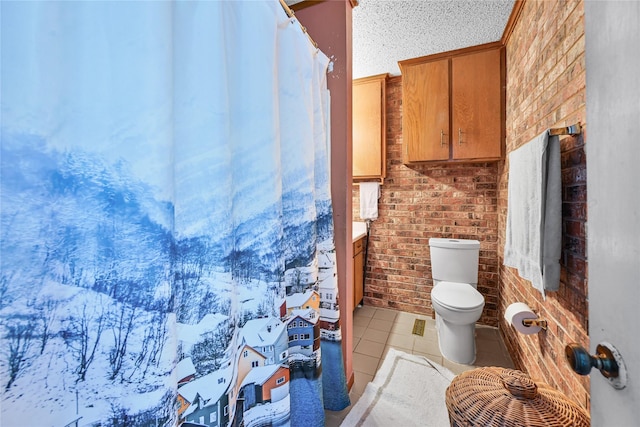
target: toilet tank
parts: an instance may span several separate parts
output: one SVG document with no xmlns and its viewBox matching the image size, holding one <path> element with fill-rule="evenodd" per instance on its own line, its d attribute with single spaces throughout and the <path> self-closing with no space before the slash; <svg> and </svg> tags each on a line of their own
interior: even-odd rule
<svg viewBox="0 0 640 427">
<path fill-rule="evenodd" d="M 474 240 L 437 238 L 429 239 L 432 274 L 434 285 L 436 281 L 440 282 L 445 281 L 467 283 L 477 287 L 480 241 Z"/>
</svg>

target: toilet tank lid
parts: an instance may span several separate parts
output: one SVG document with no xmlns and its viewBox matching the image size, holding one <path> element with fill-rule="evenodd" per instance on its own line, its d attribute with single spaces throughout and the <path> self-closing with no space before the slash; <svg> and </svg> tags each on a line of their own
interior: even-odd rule
<svg viewBox="0 0 640 427">
<path fill-rule="evenodd" d="M 480 242 L 476 240 L 460 239 L 436 238 L 429 238 L 429 246 L 432 247 L 448 248 L 453 249 L 468 249 L 466 250 L 479 249 L 480 247 Z"/>
</svg>

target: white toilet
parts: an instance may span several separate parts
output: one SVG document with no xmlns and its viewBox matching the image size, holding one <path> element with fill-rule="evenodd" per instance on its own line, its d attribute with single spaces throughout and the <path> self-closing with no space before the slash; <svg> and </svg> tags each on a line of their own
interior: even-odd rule
<svg viewBox="0 0 640 427">
<path fill-rule="evenodd" d="M 462 364 L 472 364 L 475 360 L 476 355 L 475 336 L 475 324 L 481 316 L 485 301 L 481 293 L 477 291 L 479 253 L 480 243 L 476 240 L 432 238 L 429 240 L 432 275 L 434 284 L 431 294 L 431 301 L 436 314 L 436 326 L 438 334 L 440 352 L 448 360 Z"/>
</svg>

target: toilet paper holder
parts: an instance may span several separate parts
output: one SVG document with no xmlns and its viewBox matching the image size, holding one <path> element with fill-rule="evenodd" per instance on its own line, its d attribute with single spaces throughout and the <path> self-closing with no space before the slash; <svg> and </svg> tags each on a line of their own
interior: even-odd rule
<svg viewBox="0 0 640 427">
<path fill-rule="evenodd" d="M 547 331 L 547 320 L 543 319 L 529 307 L 526 303 L 520 302 L 514 302 L 506 308 L 504 316 L 507 322 L 513 326 L 518 332 L 527 335 L 535 334 L 543 330 Z"/>
<path fill-rule="evenodd" d="M 547 321 L 543 319 L 538 318 L 536 319 L 523 319 L 522 322 L 523 325 L 529 327 L 533 326 L 537 326 L 541 328 L 543 330 L 547 330 Z"/>
</svg>

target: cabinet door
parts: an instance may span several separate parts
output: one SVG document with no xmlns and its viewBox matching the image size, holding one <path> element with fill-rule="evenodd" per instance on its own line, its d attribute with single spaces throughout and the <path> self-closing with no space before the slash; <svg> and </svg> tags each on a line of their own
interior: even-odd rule
<svg viewBox="0 0 640 427">
<path fill-rule="evenodd" d="M 499 159 L 502 153 L 501 146 L 501 49 L 496 49 L 452 58 L 452 143 L 453 159 L 457 160 L 466 159 Z"/>
<path fill-rule="evenodd" d="M 364 290 L 364 246 L 365 238 L 361 238 L 353 244 L 353 251 L 354 255 L 353 260 L 353 275 L 354 297 L 354 309 L 363 300 Z"/>
<path fill-rule="evenodd" d="M 449 59 L 444 59 L 435 61 L 404 66 L 402 70 L 403 110 L 402 122 L 403 132 L 403 159 L 404 163 L 449 159 Z"/>
<path fill-rule="evenodd" d="M 385 128 L 384 124 L 385 118 L 384 112 L 385 92 L 385 76 L 363 79 L 354 81 L 352 97 L 353 127 L 353 178 L 385 178 L 384 166 Z"/>
</svg>

